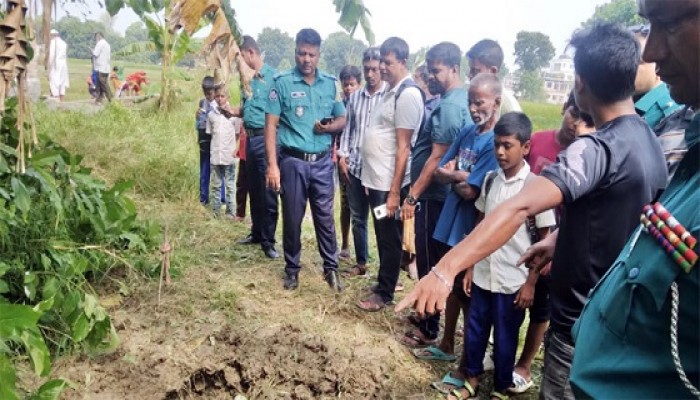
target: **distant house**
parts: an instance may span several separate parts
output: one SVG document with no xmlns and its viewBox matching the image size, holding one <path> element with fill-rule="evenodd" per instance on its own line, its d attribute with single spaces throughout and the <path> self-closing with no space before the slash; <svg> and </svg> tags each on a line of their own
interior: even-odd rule
<svg viewBox="0 0 700 400">
<path fill-rule="evenodd" d="M 568 97 L 569 92 L 573 89 L 574 83 L 574 69 L 573 60 L 569 55 L 563 54 L 557 58 L 550 62 L 550 67 L 542 70 L 542 76 L 545 83 L 545 91 L 547 95 L 547 102 L 553 104 L 563 104 Z"/>
</svg>

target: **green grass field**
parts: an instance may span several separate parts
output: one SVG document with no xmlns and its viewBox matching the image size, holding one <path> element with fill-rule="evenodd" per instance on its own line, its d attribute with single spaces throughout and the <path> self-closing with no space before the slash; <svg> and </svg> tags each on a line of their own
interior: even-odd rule
<svg viewBox="0 0 700 400">
<path fill-rule="evenodd" d="M 300 290 L 291 293 L 281 290 L 282 261 L 269 262 L 256 247 L 234 246 L 235 240 L 246 235 L 249 229 L 246 224 L 214 219 L 198 202 L 198 149 L 194 127 L 194 115 L 201 93 L 199 82 L 205 70 L 187 71 L 193 80 L 176 82 L 181 94 L 170 113 L 155 113 L 153 101 L 131 106 L 114 102 L 92 115 L 79 111 L 56 111 L 39 104 L 36 110 L 38 131 L 85 157 L 85 163 L 110 184 L 126 179 L 136 182 L 132 194 L 143 218 L 154 220 L 167 227 L 174 247 L 173 266 L 177 275 L 173 285 L 165 290 L 163 303 L 158 305 L 156 300 L 157 282 L 130 282 L 130 289 L 119 295 L 107 289 L 100 290 L 105 298 L 119 297 L 119 301 L 110 308 L 115 325 L 119 326 L 123 344 L 114 356 L 97 358 L 69 357 L 58 362 L 54 373 L 73 380 L 75 388 L 67 392 L 67 398 L 161 398 L 175 385 L 186 380 L 200 368 L 218 368 L 228 355 L 239 351 L 213 339 L 223 332 L 234 332 L 242 338 L 239 346 L 253 343 L 272 327 L 290 327 L 303 338 L 311 338 L 344 364 L 346 379 L 341 398 L 358 398 L 358 387 L 377 387 L 382 398 L 442 399 L 427 384 L 443 375 L 449 366 L 420 362 L 393 339 L 394 333 L 406 330 L 389 310 L 374 314 L 360 313 L 354 306 L 355 301 L 365 295 L 369 279 L 348 280 L 348 289 L 341 295 L 332 295 L 322 279 L 311 220 L 305 221 L 302 238 L 303 256 Z M 554 129 L 560 125 L 560 106 L 523 103 L 523 108 L 533 121 L 535 130 Z M 87 60 L 69 60 L 71 84 L 66 100 L 89 99 L 85 82 L 91 68 Z M 290 385 L 271 374 L 252 383 L 251 397 L 283 398 Z M 161 74 L 158 66 L 125 65 L 126 74 L 142 68 L 156 82 Z M 298 382 L 304 382 L 303 375 L 321 367 L 290 353 L 302 371 Z M 534 389 L 516 398 L 528 399 L 537 397 Z M 278 250 L 281 250 L 281 222 L 278 231 Z M 42 79 L 43 94 L 47 92 L 45 75 Z M 202 353 L 202 346 L 211 347 L 211 352 Z M 409 290 L 413 284 L 402 277 Z M 365 372 L 354 371 L 353 365 Z"/>
</svg>

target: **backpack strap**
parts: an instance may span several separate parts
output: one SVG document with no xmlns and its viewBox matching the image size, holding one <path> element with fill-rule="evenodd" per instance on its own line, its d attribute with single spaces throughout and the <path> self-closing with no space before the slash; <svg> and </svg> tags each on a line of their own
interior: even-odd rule
<svg viewBox="0 0 700 400">
<path fill-rule="evenodd" d="M 497 174 L 498 173 L 494 170 L 490 171 L 488 171 L 485 177 L 484 182 L 484 195 L 485 199 L 487 198 Z"/>
<path fill-rule="evenodd" d="M 537 243 L 540 239 L 538 229 L 537 229 L 535 216 L 528 216 L 528 217 L 525 223 L 526 227 L 530 240 L 531 244 Z M 530 172 L 525 179 L 525 184 L 536 176 L 534 173 Z"/>
<path fill-rule="evenodd" d="M 423 92 L 418 86 L 416 82 L 411 78 L 407 78 L 400 84 L 396 92 L 395 97 L 395 110 L 396 112 L 397 102 L 398 100 L 403 91 L 407 88 L 414 87 L 418 89 L 421 95 L 424 105 L 426 100 Z"/>
</svg>

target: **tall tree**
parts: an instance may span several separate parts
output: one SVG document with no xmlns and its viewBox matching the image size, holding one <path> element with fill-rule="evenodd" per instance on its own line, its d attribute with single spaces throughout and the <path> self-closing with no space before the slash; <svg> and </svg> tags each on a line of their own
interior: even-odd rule
<svg viewBox="0 0 700 400">
<path fill-rule="evenodd" d="M 524 70 L 520 72 L 520 78 L 518 87 L 519 97 L 526 100 L 536 102 L 544 102 L 546 99 L 546 93 L 544 89 L 544 82 L 539 71 L 530 71 Z"/>
<path fill-rule="evenodd" d="M 288 33 L 284 32 L 277 28 L 264 27 L 258 36 L 257 41 L 258 45 L 265 56 L 265 62 L 276 69 L 280 69 L 282 61 L 286 59 L 288 65 L 293 65 L 294 57 L 294 50 L 295 46 L 294 39 Z"/>
<path fill-rule="evenodd" d="M 60 32 L 63 38 L 68 44 L 68 57 L 72 58 L 87 59 L 91 59 L 91 50 L 94 46 L 94 33 L 99 31 L 103 32 L 106 41 L 110 44 L 113 49 L 120 49 L 124 44 L 125 39 L 113 31 L 109 30 L 104 30 L 104 26 L 100 22 L 92 20 L 81 21 L 79 18 L 72 16 L 67 16 L 62 18 L 55 24 L 55 28 Z"/>
<path fill-rule="evenodd" d="M 588 27 L 597 21 L 605 21 L 617 23 L 623 26 L 630 26 L 642 24 L 645 21 L 637 14 L 637 6 L 635 0 L 612 0 L 611 2 L 601 5 L 596 6 L 594 13 L 590 18 L 582 23 L 582 27 Z"/>
<path fill-rule="evenodd" d="M 535 32 L 519 31 L 514 46 L 515 63 L 522 69 L 528 71 L 535 71 L 548 65 L 550 61 L 555 55 L 555 49 L 548 36 L 540 32 Z"/>
<path fill-rule="evenodd" d="M 351 65 L 360 66 L 362 54 L 366 47 L 364 43 L 351 37 L 347 33 L 341 32 L 335 32 L 328 36 L 322 45 L 321 56 L 325 63 L 325 68 L 331 73 L 337 75 L 342 67 L 346 65 Z"/>
</svg>

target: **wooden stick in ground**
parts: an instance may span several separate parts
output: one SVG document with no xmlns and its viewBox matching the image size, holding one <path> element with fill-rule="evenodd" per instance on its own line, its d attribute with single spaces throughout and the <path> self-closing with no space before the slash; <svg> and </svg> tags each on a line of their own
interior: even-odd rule
<svg viewBox="0 0 700 400">
<path fill-rule="evenodd" d="M 160 272 L 158 292 L 157 305 L 160 306 L 161 293 L 162 289 L 163 279 L 165 277 L 166 286 L 169 286 L 171 282 L 169 270 L 170 266 L 170 255 L 172 248 L 169 242 L 168 237 L 168 226 L 166 225 L 164 237 L 164 241 L 160 249 L 161 253 L 163 256 L 162 263 L 162 267 Z"/>
</svg>

